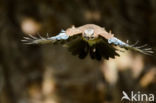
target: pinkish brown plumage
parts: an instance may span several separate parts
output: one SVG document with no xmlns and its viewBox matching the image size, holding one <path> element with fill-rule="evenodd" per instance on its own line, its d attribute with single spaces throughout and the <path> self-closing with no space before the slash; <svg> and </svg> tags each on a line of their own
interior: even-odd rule
<svg viewBox="0 0 156 103">
<path fill-rule="evenodd" d="M 72 52 L 73 55 L 77 55 L 81 58 L 84 58 L 88 55 L 86 54 L 90 54 L 91 58 L 94 59 L 101 60 L 102 58 L 106 59 L 113 58 L 116 56 L 120 56 L 119 55 L 116 51 L 118 50 L 112 45 L 118 46 L 122 48 L 129 49 L 143 53 L 148 55 L 153 53 L 152 48 L 146 48 L 147 45 L 139 46 L 135 46 L 138 44 L 130 45 L 129 44 L 122 41 L 115 37 L 114 36 L 111 32 L 107 32 L 104 28 L 94 24 L 87 24 L 79 27 L 74 27 L 68 28 L 64 31 L 63 29 L 58 35 L 55 36 L 43 38 L 44 37 L 39 36 L 39 38 L 29 35 L 31 37 L 24 37 L 24 40 L 21 40 L 26 44 L 44 44 L 57 42 L 61 41 L 65 41 L 60 43 L 62 43 L 68 47 L 68 50 Z M 76 38 L 73 38 L 74 37 Z"/>
<path fill-rule="evenodd" d="M 66 32 L 67 35 L 71 36 L 79 34 L 84 34 L 84 31 L 88 29 L 93 29 L 94 31 L 93 37 L 94 36 L 96 38 L 99 36 L 101 36 L 105 38 L 106 39 L 112 38 L 114 35 L 112 35 L 112 34 L 107 32 L 104 28 L 94 24 L 88 24 L 78 27 L 73 26 L 73 27 L 67 29 Z"/>
</svg>

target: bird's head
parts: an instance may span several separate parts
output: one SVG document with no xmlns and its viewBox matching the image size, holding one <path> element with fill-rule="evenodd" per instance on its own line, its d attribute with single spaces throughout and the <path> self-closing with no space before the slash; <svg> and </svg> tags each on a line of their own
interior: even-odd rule
<svg viewBox="0 0 156 103">
<path fill-rule="evenodd" d="M 90 40 L 94 39 L 94 29 L 86 29 L 83 34 L 83 37 L 88 40 Z"/>
</svg>

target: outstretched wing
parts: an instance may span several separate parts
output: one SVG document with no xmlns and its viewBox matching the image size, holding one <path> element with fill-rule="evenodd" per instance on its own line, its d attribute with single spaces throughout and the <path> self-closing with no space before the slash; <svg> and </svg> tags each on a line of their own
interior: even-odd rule
<svg viewBox="0 0 156 103">
<path fill-rule="evenodd" d="M 28 37 L 24 37 L 24 39 L 20 41 L 24 42 L 24 44 L 44 44 L 53 43 L 59 41 L 66 40 L 70 38 L 72 39 L 77 36 L 77 35 L 82 33 L 82 32 L 79 28 L 75 28 L 74 25 L 72 28 L 68 28 L 66 31 L 62 30 L 58 35 L 50 37 L 47 35 L 47 37 L 43 37 L 39 35 L 38 36 L 38 37 L 33 36 L 29 34 Z"/>
<path fill-rule="evenodd" d="M 77 35 L 82 33 L 82 32 L 81 28 L 84 26 L 76 28 L 77 27 L 73 26 L 72 27 L 67 29 L 65 32 L 67 35 L 71 37 L 72 36 Z"/>
<path fill-rule="evenodd" d="M 64 30 L 62 30 L 58 35 L 50 37 L 47 35 L 47 37 L 43 37 L 39 35 L 37 36 L 39 37 L 37 37 L 30 35 L 27 37 L 23 37 L 24 39 L 20 41 L 24 42 L 24 44 L 43 44 L 54 43 L 61 40 L 67 40 L 69 38 L 69 34 L 68 36 Z"/>
<path fill-rule="evenodd" d="M 109 44 L 113 44 L 122 48 L 133 50 L 147 55 L 150 55 L 154 53 L 152 50 L 152 48 L 147 48 L 148 45 L 147 44 L 139 46 L 137 46 L 138 42 L 134 43 L 136 44 L 130 45 L 129 44 L 124 42 L 120 40 L 115 37 L 111 37 L 113 38 L 109 38 L 108 41 Z"/>
<path fill-rule="evenodd" d="M 97 34 L 106 39 L 107 39 L 109 44 L 113 44 L 122 48 L 133 50 L 147 55 L 150 55 L 155 52 L 152 51 L 152 48 L 147 48 L 148 45 L 147 44 L 139 46 L 137 46 L 138 42 L 134 43 L 136 44 L 130 45 L 129 44 L 124 42 L 120 40 L 115 37 L 114 36 L 110 31 L 109 33 L 104 30 L 100 30 L 99 28 L 99 32 Z"/>
</svg>

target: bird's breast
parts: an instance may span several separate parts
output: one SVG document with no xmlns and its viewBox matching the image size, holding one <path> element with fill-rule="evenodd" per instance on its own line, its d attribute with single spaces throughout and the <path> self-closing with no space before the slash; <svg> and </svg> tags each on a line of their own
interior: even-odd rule
<svg viewBox="0 0 156 103">
<path fill-rule="evenodd" d="M 83 37 L 82 39 L 87 42 L 90 46 L 92 46 L 97 43 L 101 41 L 100 40 L 99 38 L 87 39 Z"/>
</svg>

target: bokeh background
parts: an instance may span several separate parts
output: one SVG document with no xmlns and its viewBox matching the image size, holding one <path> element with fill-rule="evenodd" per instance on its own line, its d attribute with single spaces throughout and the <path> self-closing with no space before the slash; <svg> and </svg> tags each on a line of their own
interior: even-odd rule
<svg viewBox="0 0 156 103">
<path fill-rule="evenodd" d="M 156 0 L 0 0 L 0 103 L 121 103 L 122 91 L 124 91 L 129 94 L 132 91 L 144 93 L 152 93 L 156 95 L 156 58 L 155 53 L 151 56 L 142 55 L 142 54 L 129 51 L 120 54 L 121 56 L 114 59 L 100 61 L 92 60 L 88 57 L 81 61 L 77 56 L 72 56 L 71 53 L 60 45 L 50 45 L 37 46 L 39 45 L 28 46 L 21 43 L 22 37 L 28 34 L 36 35 L 38 33 L 44 37 L 48 32 L 50 36 L 56 35 L 61 29 L 65 29 L 74 25 L 77 27 L 89 23 L 93 23 L 103 27 L 108 31 L 112 31 L 115 35 L 117 37 L 124 41 L 129 40 L 131 44 L 138 40 L 139 40 L 141 44 L 147 44 L 155 50 L 156 50 Z"/>
</svg>

